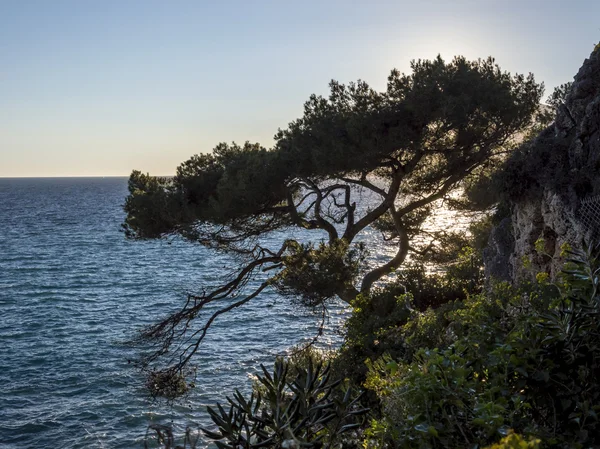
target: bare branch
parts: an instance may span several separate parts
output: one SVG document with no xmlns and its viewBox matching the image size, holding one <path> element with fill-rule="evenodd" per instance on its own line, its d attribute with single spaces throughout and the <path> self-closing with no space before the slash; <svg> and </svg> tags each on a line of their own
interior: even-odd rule
<svg viewBox="0 0 600 449">
<path fill-rule="evenodd" d="M 316 227 L 323 229 L 328 233 L 330 242 L 333 242 L 338 239 L 338 235 L 337 231 L 333 225 L 322 217 L 321 212 L 321 206 L 323 199 L 323 194 L 319 188 L 317 184 L 310 180 L 309 180 L 312 190 L 317 194 L 317 199 L 314 206 L 313 211 L 315 217 Z"/>
<path fill-rule="evenodd" d="M 195 338 L 197 340 L 192 344 L 190 345 L 181 353 L 178 368 L 182 368 L 185 367 L 191 358 L 197 351 L 201 343 L 206 335 L 209 328 L 218 316 L 228 312 L 245 304 L 260 294 L 270 284 L 269 280 L 261 284 L 253 293 L 229 305 L 218 310 L 212 314 L 201 329 L 193 333 L 191 338 Z"/>
<path fill-rule="evenodd" d="M 394 220 L 394 223 L 399 240 L 397 253 L 393 258 L 386 263 L 368 272 L 364 277 L 360 289 L 361 293 L 368 293 L 375 282 L 391 272 L 402 264 L 406 258 L 409 248 L 409 237 L 401 220 L 401 215 L 396 212 L 394 205 L 391 205 L 390 212 Z"/>
<path fill-rule="evenodd" d="M 155 362 L 169 352 L 180 356 L 180 360 L 174 365 L 180 373 L 189 359 L 188 355 L 191 348 L 196 347 L 199 332 L 201 340 L 212 323 L 219 315 L 234 308 L 238 307 L 253 298 L 266 287 L 271 279 L 264 281 L 267 285 L 259 287 L 260 291 L 246 296 L 235 303 L 229 305 L 212 314 L 201 329 L 194 332 L 191 328 L 191 324 L 198 316 L 205 306 L 211 303 L 227 300 L 232 298 L 245 287 L 259 268 L 273 269 L 280 264 L 282 253 L 288 245 L 287 241 L 276 255 L 257 259 L 249 263 L 238 273 L 236 277 L 222 286 L 208 293 L 204 292 L 200 295 L 188 295 L 185 305 L 181 309 L 159 322 L 144 329 L 137 338 L 138 342 L 150 343 L 152 347 L 151 352 L 142 359 L 142 367 L 146 367 Z M 195 337 L 193 344 L 188 344 Z M 182 351 L 185 344 L 189 345 Z"/>
<path fill-rule="evenodd" d="M 291 191 L 288 190 L 286 195 L 287 197 L 287 203 L 292 221 L 296 226 L 308 229 L 313 229 L 310 223 L 302 217 L 298 211 L 297 207 L 294 203 L 294 200 Z M 307 197 L 305 196 L 302 201 Z"/>
<path fill-rule="evenodd" d="M 385 190 L 378 187 L 373 184 L 364 178 L 359 179 L 355 179 L 344 177 L 338 179 L 340 179 L 345 182 L 356 185 L 366 188 L 383 197 L 387 194 Z"/>
<path fill-rule="evenodd" d="M 325 192 L 324 199 L 331 195 L 332 202 L 329 203 L 326 216 L 331 219 L 334 223 L 339 224 L 346 222 L 346 228 L 347 228 L 353 225 L 355 220 L 355 215 L 356 203 L 351 203 L 351 190 L 349 185 L 345 184 L 335 184 L 324 189 Z M 333 193 L 339 190 L 343 191 L 344 202 L 339 204 L 338 199 L 339 195 Z M 344 210 L 344 212 L 335 214 L 331 209 L 332 203 L 336 208 Z"/>
<path fill-rule="evenodd" d="M 357 234 L 376 220 L 392 207 L 399 190 L 404 174 L 397 170 L 394 174 L 393 179 L 382 202 L 370 212 L 368 213 L 351 226 L 347 227 L 344 233 L 343 237 L 347 242 L 351 242 Z"/>
</svg>

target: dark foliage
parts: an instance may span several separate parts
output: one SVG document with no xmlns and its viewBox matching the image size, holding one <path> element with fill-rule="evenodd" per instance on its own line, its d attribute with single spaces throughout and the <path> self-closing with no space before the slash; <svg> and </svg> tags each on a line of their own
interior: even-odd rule
<svg viewBox="0 0 600 449">
<path fill-rule="evenodd" d="M 352 390 L 342 388 L 339 380 L 335 381 L 331 379 L 329 366 L 314 362 L 310 357 L 306 369 L 295 366 L 296 376 L 292 380 L 288 374 L 289 364 L 278 359 L 271 375 L 262 365 L 263 375 L 257 376 L 262 388 L 246 399 L 237 389 L 232 398 L 227 398 L 228 406 L 224 407 L 219 403 L 216 408 L 208 407 L 208 412 L 217 429 L 213 430 L 203 429 L 204 434 L 213 440 L 219 449 L 288 448 L 326 448 L 339 447 L 345 435 L 357 429 L 361 423 L 361 417 L 369 411 L 358 406 L 360 395 L 353 395 Z"/>
<path fill-rule="evenodd" d="M 291 242 L 282 258 L 285 268 L 275 279 L 275 285 L 282 294 L 295 298 L 299 296 L 303 304 L 310 307 L 316 307 L 326 300 L 334 297 L 341 291 L 353 290 L 361 265 L 364 261 L 365 255 L 364 245 L 358 244 L 349 250 L 343 240 L 339 240 L 329 245 L 321 243 L 316 247 L 312 244 L 300 244 L 296 242 Z"/>
<path fill-rule="evenodd" d="M 448 64 L 439 57 L 432 61 L 414 61 L 411 75 L 392 70 L 385 92 L 377 92 L 361 81 L 347 85 L 332 81 L 328 98 L 312 95 L 305 105 L 304 115 L 276 134 L 276 146 L 268 151 L 257 144 L 220 144 L 209 154 L 197 155 L 180 165 L 174 178 L 156 178 L 134 171 L 130 178 L 124 227 L 127 237 L 139 239 L 178 235 L 220 251 L 228 252 L 238 257 L 239 271 L 218 286 L 196 295 L 190 295 L 181 310 L 141 332 L 141 340 L 154 346 L 154 351 L 142 362 L 145 368 L 170 373 L 181 372 L 197 349 L 211 323 L 220 315 L 247 303 L 267 288 L 275 288 L 312 306 L 322 306 L 334 295 L 349 303 L 361 293 L 367 296 L 376 284 L 403 264 L 410 253 L 435 257 L 443 247 L 458 239 L 446 232 L 424 234 L 423 225 L 437 201 L 445 199 L 498 160 L 517 143 L 519 133 L 531 126 L 543 89 L 532 77 L 502 72 L 492 59 L 469 61 L 459 56 Z M 364 248 L 356 243 L 356 238 L 373 227 L 381 231 L 383 241 L 395 248 L 396 253 L 378 267 L 365 264 Z M 306 244 L 288 239 L 275 248 L 265 244 L 274 231 L 284 231 L 294 227 L 314 231 L 321 244 Z M 203 313 L 207 304 L 220 304 L 220 309 L 210 314 Z"/>
<path fill-rule="evenodd" d="M 574 133 L 578 132 L 579 126 L 573 126 L 568 132 L 564 130 L 558 132 L 553 123 L 544 129 L 544 124 L 550 124 L 559 115 L 568 120 L 574 120 L 567 106 L 568 98 L 576 99 L 579 94 L 573 91 L 573 82 L 568 82 L 557 87 L 547 99 L 548 106 L 539 113 L 539 126 L 532 129 L 533 133 L 527 134 L 524 144 L 510 155 L 502 169 L 497 171 L 487 184 L 475 190 L 481 193 L 487 192 L 499 202 L 509 203 L 528 198 L 538 198 L 544 190 L 549 190 L 569 199 L 570 194 L 580 198 L 600 193 L 597 181 L 600 170 L 600 166 L 594 158 L 580 157 L 574 156 L 577 152 Z M 591 57 L 596 59 L 600 57 L 600 53 L 595 50 Z M 585 140 L 585 130 L 583 134 Z"/>
<path fill-rule="evenodd" d="M 470 448 L 495 442 L 511 429 L 540 438 L 544 447 L 596 447 L 600 444 L 598 416 L 600 409 L 600 335 L 598 328 L 600 301 L 598 286 L 600 264 L 598 251 L 572 252 L 560 284 L 553 285 L 543 282 L 518 289 L 501 284 L 490 293 L 473 296 L 437 309 L 414 313 L 399 331 L 406 351 L 401 357 L 384 356 L 370 364 L 367 386 L 381 399 L 382 412 L 367 432 L 367 444 L 375 447 Z"/>
<path fill-rule="evenodd" d="M 478 253 L 469 247 L 465 247 L 458 256 L 456 261 L 442 272 L 428 273 L 423 265 L 409 265 L 398 271 L 394 277 L 383 287 L 375 289 L 369 296 L 359 296 L 353 303 L 353 313 L 346 323 L 345 341 L 339 355 L 333 362 L 336 370 L 360 385 L 365 379 L 367 368 L 364 361 L 368 359 L 374 360 L 386 354 L 409 360 L 415 348 L 406 346 L 406 337 L 400 330 L 416 315 L 434 309 L 442 316 L 442 311 L 452 307 L 454 303 L 465 300 L 469 294 L 478 294 L 482 287 L 482 262 Z"/>
</svg>

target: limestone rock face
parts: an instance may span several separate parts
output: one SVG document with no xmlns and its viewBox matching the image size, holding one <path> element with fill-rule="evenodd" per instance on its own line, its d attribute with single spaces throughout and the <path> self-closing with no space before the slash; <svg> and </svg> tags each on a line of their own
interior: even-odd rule
<svg viewBox="0 0 600 449">
<path fill-rule="evenodd" d="M 597 230 L 589 228 L 581 217 L 581 201 L 586 197 L 600 194 L 600 50 L 596 49 L 586 60 L 574 79 L 572 87 L 564 102 L 558 109 L 554 123 L 535 140 L 530 151 L 553 155 L 560 151 L 561 166 L 548 169 L 544 179 L 565 179 L 559 186 L 541 180 L 535 191 L 513 202 L 511 216 L 494 229 L 484 256 L 487 274 L 497 279 L 515 282 L 532 276 L 541 271 L 548 272 L 553 279 L 560 270 L 562 263 L 560 259 L 561 248 L 564 243 L 577 247 L 584 239 L 589 239 Z M 536 250 L 536 241 L 540 242 Z"/>
<path fill-rule="evenodd" d="M 564 243 L 568 244 L 572 247 L 579 246 L 585 235 L 586 230 L 579 221 L 573 209 L 578 206 L 578 201 L 572 202 L 567 201 L 556 193 L 546 190 L 541 198 L 517 204 L 513 210 L 512 221 L 514 240 L 514 250 L 511 254 L 509 263 L 512 271 L 509 280 L 516 281 L 527 279 L 538 272 L 548 272 L 553 280 L 561 269 L 563 261 L 560 256 Z M 536 241 L 541 239 L 543 243 L 536 248 Z"/>
<path fill-rule="evenodd" d="M 483 250 L 483 257 L 485 261 L 485 275 L 486 279 L 494 278 L 500 280 L 508 280 L 512 279 L 513 270 L 511 264 L 511 259 L 514 248 L 514 239 L 512 231 L 512 221 L 508 218 L 504 218 L 492 231 L 488 242 L 488 246 Z"/>
</svg>

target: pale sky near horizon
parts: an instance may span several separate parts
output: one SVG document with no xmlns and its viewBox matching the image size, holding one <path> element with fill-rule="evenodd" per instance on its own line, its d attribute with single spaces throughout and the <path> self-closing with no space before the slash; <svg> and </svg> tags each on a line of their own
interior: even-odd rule
<svg viewBox="0 0 600 449">
<path fill-rule="evenodd" d="M 276 130 L 301 115 L 303 104 L 311 93 L 327 94 L 331 78 L 344 82 L 362 79 L 381 91 L 392 67 L 408 73 L 411 59 L 432 59 L 439 53 L 447 60 L 460 53 L 470 59 L 492 55 L 505 71 L 524 73 L 533 72 L 549 94 L 555 86 L 571 80 L 600 37 L 600 1 L 565 0 L 393 1 L 182 1 L 0 0 L 0 177 L 43 176 L 127 176 L 133 168 L 159 175 L 173 174 L 177 165 L 194 154 L 209 151 L 220 141 L 251 141 L 270 147 Z"/>
</svg>

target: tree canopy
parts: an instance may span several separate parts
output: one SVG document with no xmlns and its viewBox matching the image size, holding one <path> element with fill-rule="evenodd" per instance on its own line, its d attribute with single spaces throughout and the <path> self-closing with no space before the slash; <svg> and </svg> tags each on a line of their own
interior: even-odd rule
<svg viewBox="0 0 600 449">
<path fill-rule="evenodd" d="M 209 326 L 218 316 L 252 300 L 268 287 L 317 307 L 335 296 L 349 303 L 361 293 L 367 296 L 375 284 L 405 261 L 410 252 L 422 253 L 432 249 L 417 239 L 435 202 L 456 193 L 466 182 L 471 182 L 514 146 L 534 118 L 544 88 L 532 76 L 512 75 L 501 70 L 492 59 L 469 61 L 460 56 L 447 63 L 440 56 L 433 61 L 412 61 L 410 75 L 392 70 L 385 91 L 379 93 L 362 80 L 346 85 L 331 81 L 329 98 L 314 95 L 304 104 L 304 115 L 276 134 L 274 147 L 269 149 L 247 142 L 243 145 L 220 143 L 211 153 L 196 155 L 181 164 L 173 178 L 155 178 L 135 170 L 130 176 L 124 228 L 128 238 L 158 238 L 176 234 L 212 248 L 236 254 L 240 259 L 239 271 L 229 281 L 212 290 L 190 296 L 181 310 L 144 331 L 143 337 L 156 343 L 158 348 L 148 362 L 156 362 L 177 343 L 179 352 L 168 369 L 180 372 L 197 349 Z M 396 248 L 394 255 L 377 267 L 366 262 L 367 249 L 358 236 L 371 229 L 380 230 L 382 239 Z M 312 243 L 286 239 L 278 248 L 267 247 L 264 236 L 295 227 L 317 231 Z M 256 288 L 248 288 L 248 281 L 259 271 L 269 274 Z M 217 302 L 223 306 L 200 320 L 204 305 Z"/>
</svg>

